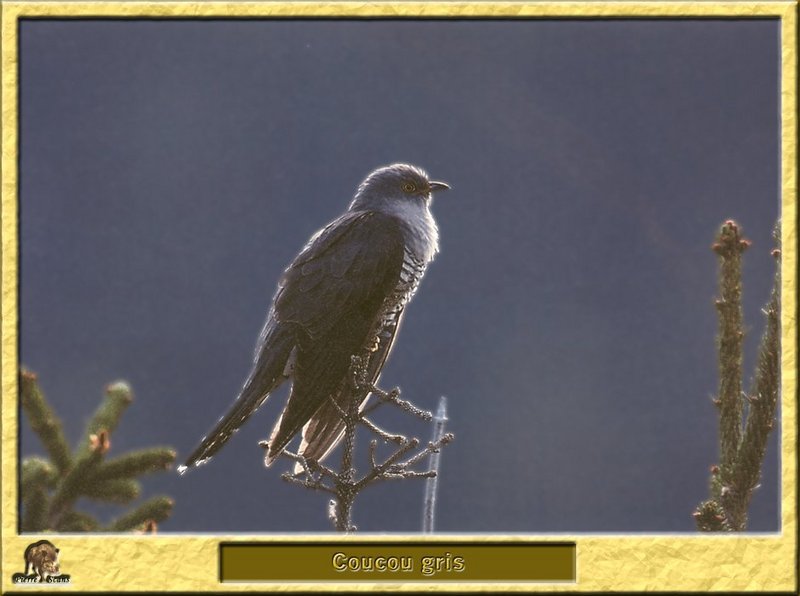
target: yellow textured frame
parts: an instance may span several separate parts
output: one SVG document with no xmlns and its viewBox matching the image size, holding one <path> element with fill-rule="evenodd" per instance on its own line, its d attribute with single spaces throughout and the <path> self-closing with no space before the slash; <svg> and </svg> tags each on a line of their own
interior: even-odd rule
<svg viewBox="0 0 800 596">
<path fill-rule="evenodd" d="M 797 255 L 796 138 L 797 6 L 795 2 L 739 2 L 376 2 L 2 2 L 2 514 L 2 565 L 0 591 L 60 589 L 56 586 L 14 586 L 10 576 L 20 570 L 24 551 L 34 537 L 17 535 L 18 408 L 17 403 L 17 296 L 18 253 L 17 136 L 18 19 L 29 17 L 139 17 L 181 18 L 230 16 L 275 18 L 306 17 L 519 17 L 642 18 L 700 17 L 777 18 L 781 25 L 781 141 L 783 281 L 782 356 L 781 492 L 782 498 L 781 532 L 767 535 L 558 535 L 557 541 L 576 540 L 578 551 L 578 580 L 576 584 L 418 584 L 218 584 L 218 545 L 222 540 L 255 541 L 310 541 L 309 536 L 163 535 L 148 536 L 112 535 L 58 535 L 63 570 L 73 578 L 67 591 L 309 591 L 433 591 L 473 592 L 501 589 L 505 591 L 632 591 L 655 590 L 684 591 L 794 591 L 798 588 L 795 566 L 797 548 L 796 387 L 796 283 Z M 554 540 L 546 536 L 516 535 L 490 537 L 517 541 Z M 489 539 L 487 535 L 458 537 L 473 543 Z M 381 538 L 360 536 L 352 539 L 380 542 Z M 419 536 L 395 537 L 391 540 L 419 540 Z"/>
</svg>

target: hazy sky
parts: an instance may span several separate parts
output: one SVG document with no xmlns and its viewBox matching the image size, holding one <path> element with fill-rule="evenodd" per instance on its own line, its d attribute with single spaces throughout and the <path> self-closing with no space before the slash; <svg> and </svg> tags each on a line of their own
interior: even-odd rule
<svg viewBox="0 0 800 596">
<path fill-rule="evenodd" d="M 720 222 L 735 217 L 754 243 L 745 260 L 746 378 L 749 382 L 774 270 L 771 231 L 779 211 L 778 21 L 63 21 L 23 21 L 20 34 L 21 114 L 21 362 L 35 371 L 75 442 L 109 381 L 126 379 L 137 396 L 113 438 L 113 453 L 158 444 L 173 445 L 184 458 L 229 405 L 249 370 L 252 350 L 281 272 L 311 234 L 345 209 L 357 185 L 372 168 L 396 161 L 411 161 L 454 187 L 433 204 L 441 231 L 441 250 L 410 307 L 381 382 L 429 410 L 446 394 L 454 442 L 443 454 L 437 529 L 451 532 L 694 531 L 691 511 L 707 494 L 708 468 L 717 460 L 715 331 L 716 256 L 709 249 Z M 173 495 L 176 511 L 161 531 L 317 532 L 329 530 L 324 497 L 281 482 L 282 464 L 265 470 L 257 441 L 266 437 L 286 397 L 275 395 L 211 463 L 182 477 L 173 472 L 148 478 L 145 493 Z M 355 505 L 355 522 L 364 531 L 417 531 L 421 523 L 422 482 L 403 481 L 370 489 Z M 777 431 L 770 441 L 762 485 L 751 504 L 751 530 L 777 530 L 779 516 Z M 377 418 L 386 428 L 428 438 L 429 427 L 387 410 Z M 41 446 L 23 422 L 22 455 L 41 453 Z M 119 508 L 94 507 L 106 519 Z"/>
</svg>

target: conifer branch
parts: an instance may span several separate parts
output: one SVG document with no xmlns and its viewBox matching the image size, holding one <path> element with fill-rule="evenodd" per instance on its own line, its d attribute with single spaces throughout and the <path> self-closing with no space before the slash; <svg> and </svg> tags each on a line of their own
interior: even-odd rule
<svg viewBox="0 0 800 596">
<path fill-rule="evenodd" d="M 68 511 L 64 516 L 59 527 L 59 532 L 94 532 L 100 530 L 100 526 L 96 519 L 90 515 L 74 511 Z"/>
<path fill-rule="evenodd" d="M 40 388 L 35 374 L 23 368 L 20 372 L 19 382 L 21 405 L 27 417 L 32 430 L 36 433 L 54 464 L 60 472 L 66 471 L 71 465 L 70 450 L 66 440 L 59 420 L 46 400 Z"/>
<path fill-rule="evenodd" d="M 743 400 L 742 395 L 742 361 L 744 330 L 741 297 L 741 262 L 742 254 L 751 244 L 742 238 L 737 224 L 730 219 L 722 227 L 716 243 L 712 247 L 720 258 L 720 297 L 715 303 L 718 311 L 719 321 L 718 351 L 719 365 L 719 391 L 717 400 L 719 404 L 721 443 L 721 460 L 720 465 L 724 476 L 728 475 L 729 469 L 735 458 L 741 432 Z"/>
<path fill-rule="evenodd" d="M 21 468 L 20 499 L 23 511 L 20 517 L 20 530 L 24 532 L 73 532 L 106 531 L 93 516 L 74 510 L 80 498 L 126 505 L 140 496 L 141 488 L 137 476 L 167 469 L 175 459 L 175 451 L 166 447 L 157 447 L 135 451 L 104 461 L 111 448 L 111 435 L 119 423 L 122 414 L 132 400 L 131 390 L 126 383 L 118 382 L 108 386 L 103 400 L 88 423 L 83 438 L 72 454 L 65 440 L 61 422 L 44 399 L 33 373 L 23 369 L 20 374 L 20 400 L 28 418 L 50 457 L 51 461 L 38 457 L 24 458 Z M 131 530 L 146 523 L 152 532 L 167 516 L 172 507 L 171 500 L 161 497 L 147 502 L 112 524 L 114 531 L 122 531 L 123 526 Z"/>
<path fill-rule="evenodd" d="M 123 532 L 133 530 L 142 525 L 151 522 L 159 523 L 168 518 L 174 505 L 174 501 L 170 498 L 165 496 L 158 496 L 148 500 L 137 507 L 129 513 L 120 517 L 107 526 L 106 530 L 113 532 Z"/>
<path fill-rule="evenodd" d="M 23 461 L 21 473 L 21 485 L 23 492 L 30 488 L 37 488 L 50 489 L 54 488 L 58 480 L 58 474 L 55 468 L 45 459 L 38 457 L 30 457 Z"/>
<path fill-rule="evenodd" d="M 141 493 L 141 486 L 139 482 L 130 478 L 115 478 L 104 480 L 96 480 L 90 476 L 90 480 L 81 490 L 81 496 L 94 500 L 120 504 L 126 504 L 138 498 Z"/>
<path fill-rule="evenodd" d="M 758 486 L 768 438 L 774 424 L 779 392 L 780 370 L 780 247 L 771 252 L 777 261 L 777 270 L 770 299 L 765 308 L 766 324 L 760 347 L 753 385 L 749 394 L 745 396 L 741 389 L 743 323 L 741 300 L 741 255 L 751 243 L 741 237 L 741 230 L 735 222 L 729 220 L 723 225 L 717 241 L 711 248 L 720 256 L 720 285 L 721 297 L 716 303 L 720 319 L 718 345 L 719 355 L 720 387 L 719 398 L 714 402 L 720 410 L 720 465 L 711 466 L 710 499 L 700 504 L 693 515 L 700 531 L 744 531 L 747 524 L 747 511 L 753 492 Z M 773 235 L 778 246 L 780 241 L 778 225 Z M 747 404 L 747 414 L 743 423 L 745 400 Z"/>
<path fill-rule="evenodd" d="M 81 495 L 85 480 L 88 474 L 103 458 L 105 451 L 102 444 L 98 443 L 96 447 L 89 447 L 87 452 L 76 460 L 75 464 L 67 473 L 58 485 L 52 497 L 48 513 L 48 527 L 58 528 L 63 517 Z"/>
<path fill-rule="evenodd" d="M 127 383 L 119 381 L 111 384 L 106 387 L 104 399 L 89 421 L 83 436 L 76 451 L 76 458 L 86 457 L 92 448 L 92 436 L 98 437 L 101 431 L 105 431 L 108 437 L 114 431 L 119 423 L 122 414 L 132 402 L 133 398 L 132 392 Z"/>
<path fill-rule="evenodd" d="M 105 480 L 113 478 L 130 478 L 150 473 L 168 470 L 175 461 L 176 453 L 173 449 L 166 447 L 155 447 L 146 449 L 134 451 L 103 462 L 92 474 L 92 480 Z"/>
<path fill-rule="evenodd" d="M 47 524 L 47 512 L 49 505 L 48 493 L 57 483 L 57 472 L 51 464 L 42 458 L 34 457 L 23 461 L 20 488 L 24 509 L 24 513 L 21 522 L 23 528 L 28 528 L 32 531 L 43 531 Z"/>
</svg>

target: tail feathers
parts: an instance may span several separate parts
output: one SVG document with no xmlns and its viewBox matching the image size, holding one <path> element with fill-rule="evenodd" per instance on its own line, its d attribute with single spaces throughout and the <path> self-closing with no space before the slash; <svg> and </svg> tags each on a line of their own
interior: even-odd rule
<svg viewBox="0 0 800 596">
<path fill-rule="evenodd" d="M 344 437 L 345 426 L 339 409 L 328 399 L 303 428 L 303 436 L 298 453 L 307 459 L 311 459 L 321 462 L 328 456 Z M 337 397 L 337 402 L 343 410 L 346 405 L 346 399 L 350 395 L 342 391 Z M 294 473 L 302 472 L 302 467 L 299 463 L 295 464 Z M 369 397 L 368 395 L 360 405 L 360 410 L 364 407 Z"/>
<path fill-rule="evenodd" d="M 183 465 L 177 468 L 181 475 L 189 468 L 205 463 L 222 448 L 229 439 L 262 404 L 271 392 L 277 388 L 287 378 L 284 373 L 295 344 L 294 334 L 289 327 L 279 325 L 272 328 L 265 336 L 251 373 L 231 409 L 222 417 L 191 454 Z"/>
<path fill-rule="evenodd" d="M 284 410 L 278 418 L 270 434 L 268 441 L 269 448 L 267 451 L 264 462 L 266 467 L 268 467 L 279 457 L 285 446 L 291 439 L 291 437 L 284 441 L 284 445 L 277 449 L 273 447 L 276 443 L 279 431 L 283 420 Z"/>
</svg>

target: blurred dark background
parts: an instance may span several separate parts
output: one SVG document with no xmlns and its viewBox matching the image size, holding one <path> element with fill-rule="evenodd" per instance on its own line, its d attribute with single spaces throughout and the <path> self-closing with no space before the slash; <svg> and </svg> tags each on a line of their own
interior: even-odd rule
<svg viewBox="0 0 800 596">
<path fill-rule="evenodd" d="M 112 441 L 114 451 L 168 443 L 184 457 L 230 404 L 249 370 L 252 351 L 280 273 L 313 232 L 345 209 L 356 186 L 371 169 L 395 161 L 413 162 L 454 187 L 433 205 L 441 230 L 441 251 L 412 303 L 381 383 L 430 410 L 444 393 L 456 441 L 443 454 L 437 529 L 444 532 L 695 531 L 691 511 L 708 493 L 709 466 L 717 461 L 715 309 L 717 259 L 709 248 L 724 219 L 737 218 L 753 243 L 744 263 L 747 387 L 774 272 L 771 232 L 779 212 L 779 23 L 767 20 L 511 21 L 51 21 L 22 21 L 20 36 L 21 362 L 36 372 L 74 443 L 109 380 L 129 380 L 137 396 Z M 176 511 L 161 531 L 327 532 L 326 497 L 287 485 L 279 479 L 285 464 L 265 470 L 257 441 L 267 436 L 286 396 L 284 392 L 270 400 L 211 463 L 186 475 L 160 474 L 146 482 L 146 492 L 174 495 Z M 370 489 L 356 502 L 355 521 L 363 531 L 419 531 L 423 483 L 404 481 Z M 776 531 L 779 524 L 777 431 L 770 440 L 762 485 L 752 502 L 750 530 Z M 429 427 L 386 410 L 378 419 L 389 429 L 428 438 Z M 23 421 L 21 454 L 40 453 L 42 449 Z"/>
</svg>

